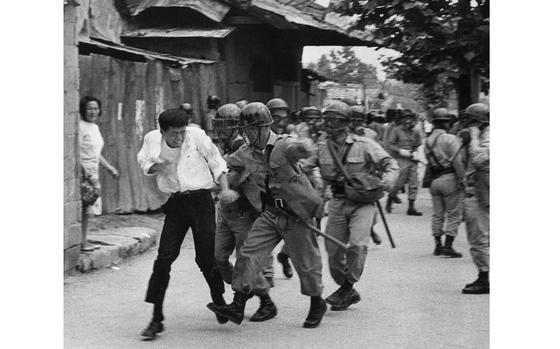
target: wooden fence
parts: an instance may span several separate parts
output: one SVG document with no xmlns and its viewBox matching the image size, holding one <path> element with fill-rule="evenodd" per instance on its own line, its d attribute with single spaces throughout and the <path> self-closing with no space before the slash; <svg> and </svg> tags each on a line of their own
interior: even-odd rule
<svg viewBox="0 0 560 349">
<path fill-rule="evenodd" d="M 121 60 L 110 56 L 93 54 L 80 56 L 80 96 L 94 96 L 101 100 L 103 113 L 98 122 L 105 144 L 103 151 L 104 157 L 120 171 L 120 178 L 114 180 L 105 169 L 100 168 L 100 176 L 102 191 L 103 213 L 126 213 L 158 209 L 164 202 L 167 197 L 158 191 L 154 177 L 147 177 L 142 174 L 137 164 L 136 155 L 142 145 L 143 135 L 156 128 L 156 117 L 163 110 L 176 107 L 185 102 L 192 103 L 195 113 L 195 122 L 201 123 L 201 115 L 205 114 L 207 96 L 213 94 L 225 96 L 225 83 L 219 78 L 224 76 L 222 64 L 193 64 L 183 69 L 170 67 L 159 61 L 138 62 Z"/>
</svg>

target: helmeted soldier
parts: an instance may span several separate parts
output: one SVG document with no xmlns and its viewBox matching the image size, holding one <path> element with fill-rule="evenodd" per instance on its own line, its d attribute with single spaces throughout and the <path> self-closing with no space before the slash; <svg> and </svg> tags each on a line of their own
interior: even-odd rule
<svg viewBox="0 0 560 349">
<path fill-rule="evenodd" d="M 468 162 L 465 180 L 465 191 L 464 210 L 467 235 L 473 260 L 478 270 L 478 278 L 473 282 L 466 285 L 462 292 L 466 294 L 488 294 L 490 289 L 489 278 L 489 213 L 490 207 L 489 192 L 490 146 L 489 107 L 484 103 L 475 103 L 466 108 L 460 115 L 461 123 L 467 128 L 460 132 L 464 142 L 468 147 Z"/>
<path fill-rule="evenodd" d="M 303 161 L 304 169 L 309 170 L 318 166 L 325 182 L 331 185 L 333 196 L 330 202 L 326 233 L 350 245 L 347 251 L 328 240 L 326 243 L 331 276 L 340 287 L 326 299 L 332 310 L 338 311 L 347 309 L 351 305 L 360 301 L 360 296 L 353 286 L 360 278 L 363 272 L 375 209 L 375 201 L 359 202 L 350 197 L 348 182 L 344 173 L 348 172 L 350 176 L 366 177 L 377 183 L 379 191 L 391 189 L 398 176 L 398 167 L 396 162 L 377 142 L 348 132 L 351 121 L 351 108 L 346 104 L 335 100 L 323 109 L 324 127 L 328 134 L 328 139 L 320 141 L 314 155 Z"/>
<path fill-rule="evenodd" d="M 355 105 L 350 107 L 351 111 L 351 125 L 350 127 L 351 131 L 357 135 L 369 138 L 373 140 L 377 140 L 377 135 L 375 131 L 365 126 L 366 121 L 366 117 L 365 108 L 360 105 Z"/>
<path fill-rule="evenodd" d="M 288 133 L 286 129 L 289 123 L 290 108 L 287 103 L 283 99 L 279 98 L 273 98 L 267 102 L 266 106 L 269 110 L 272 116 L 273 122 L 271 126 L 273 132 L 277 134 L 283 134 Z"/>
<path fill-rule="evenodd" d="M 269 128 L 273 122 L 270 112 L 264 104 L 256 102 L 248 104 L 242 111 L 240 125 L 249 143 L 225 158 L 231 172 L 248 173 L 248 180 L 256 184 L 260 190 L 265 209 L 253 225 L 240 251 L 234 267 L 232 282 L 232 287 L 235 293 L 233 302 L 225 307 L 214 303 L 208 304 L 209 309 L 235 323 L 240 324 L 243 320 L 245 304 L 255 290 L 255 276 L 261 269 L 269 255 L 280 241 L 284 240 L 295 268 L 299 276 L 302 294 L 312 297 L 308 315 L 303 326 L 307 328 L 318 327 L 326 310 L 326 305 L 321 296 L 323 290 L 322 277 L 322 263 L 315 233 L 307 229 L 299 221 L 310 223 L 320 207 L 320 197 L 316 195 L 309 181 L 298 165 L 298 161 L 310 155 L 312 146 L 309 140 L 298 140 L 289 135 L 278 136 Z"/>
<path fill-rule="evenodd" d="M 220 200 L 215 238 L 215 258 L 225 283 L 232 284 L 233 265 L 229 262 L 229 258 L 234 250 L 238 253 L 250 230 L 253 223 L 260 214 L 262 203 L 258 194 L 259 190 L 254 184 L 244 179 L 245 175 L 233 172 L 229 181 L 232 186 L 236 183 L 234 189 L 239 192 L 240 197 L 232 203 L 225 203 Z M 223 151 L 224 156 L 230 155 L 245 143 L 238 131 L 239 118 L 241 111 L 235 104 L 225 104 L 218 109 L 213 124 L 217 142 Z M 272 257 L 270 255 L 261 272 L 260 270 L 256 276 L 254 293 L 260 298 L 260 306 L 256 313 L 251 317 L 249 321 L 265 321 L 277 315 L 277 309 L 268 294 L 269 288 L 273 286 L 273 274 Z"/>
<path fill-rule="evenodd" d="M 385 116 L 381 110 L 376 113 L 371 111 L 367 113 L 367 118 L 366 122 L 368 127 L 375 131 L 377 136 L 376 141 L 382 144 L 386 128 L 387 129 Z"/>
<path fill-rule="evenodd" d="M 205 130 L 209 137 L 213 139 L 215 138 L 213 131 L 213 120 L 220 105 L 221 101 L 219 97 L 214 95 L 210 95 L 207 99 L 207 111 L 205 119 Z"/>
<path fill-rule="evenodd" d="M 388 138 L 385 143 L 386 149 L 394 156 L 398 163 L 400 169 L 398 181 L 393 190 L 389 195 L 387 199 L 386 209 L 389 214 L 391 211 L 391 205 L 399 190 L 408 182 L 408 195 L 409 207 L 407 211 L 407 215 L 422 216 L 421 212 L 417 211 L 414 205 L 416 199 L 418 187 L 418 183 L 417 164 L 418 160 L 415 156 L 418 148 L 422 142 L 422 136 L 416 128 L 416 115 L 409 110 L 405 110 L 401 113 L 397 114 L 397 120 L 400 124 L 392 130 Z"/>
<path fill-rule="evenodd" d="M 453 242 L 457 235 L 461 220 L 463 192 L 462 182 L 465 172 L 464 166 L 459 152 L 461 144 L 457 137 L 445 132 L 451 127 L 452 117 L 445 107 L 434 110 L 431 120 L 434 129 L 430 136 L 425 140 L 424 151 L 430 168 L 432 181 L 430 188 L 433 208 L 432 225 L 432 234 L 435 240 L 434 256 L 443 255 L 451 257 L 462 257 L 462 254 L 454 250 Z M 446 239 L 443 247 L 441 239 L 444 234 Z"/>
</svg>

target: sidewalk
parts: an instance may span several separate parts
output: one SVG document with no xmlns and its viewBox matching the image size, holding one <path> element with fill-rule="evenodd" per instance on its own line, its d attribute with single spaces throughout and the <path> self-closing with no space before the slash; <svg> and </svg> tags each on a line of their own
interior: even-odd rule
<svg viewBox="0 0 560 349">
<path fill-rule="evenodd" d="M 126 258 L 143 253 L 156 243 L 162 228 L 164 215 L 160 213 L 154 214 L 107 215 L 91 218 L 88 229 L 88 240 L 101 246 L 100 248 L 91 252 L 81 252 L 78 262 L 77 270 L 81 272 L 88 272 L 93 270 L 116 266 Z"/>
</svg>

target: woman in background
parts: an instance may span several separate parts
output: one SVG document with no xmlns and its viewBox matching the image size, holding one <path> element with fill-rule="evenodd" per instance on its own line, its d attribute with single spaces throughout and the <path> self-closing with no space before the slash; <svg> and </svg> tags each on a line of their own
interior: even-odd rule
<svg viewBox="0 0 560 349">
<path fill-rule="evenodd" d="M 87 230 L 88 218 L 93 215 L 101 215 L 100 183 L 99 180 L 99 167 L 100 163 L 104 167 L 117 179 L 119 173 L 101 154 L 104 142 L 98 126 L 95 122 L 102 113 L 101 107 L 101 103 L 96 97 L 85 96 L 80 101 L 80 105 L 79 109 L 81 118 L 79 122 L 79 142 L 81 173 L 82 205 L 82 251 L 91 251 L 100 247 L 89 243 L 87 239 Z"/>
</svg>

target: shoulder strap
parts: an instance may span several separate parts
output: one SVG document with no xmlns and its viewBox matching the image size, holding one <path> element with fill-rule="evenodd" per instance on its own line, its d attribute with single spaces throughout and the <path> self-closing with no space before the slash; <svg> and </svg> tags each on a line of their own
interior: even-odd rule
<svg viewBox="0 0 560 349">
<path fill-rule="evenodd" d="M 432 148 L 436 143 L 438 139 L 443 133 L 440 133 L 440 134 L 436 136 L 432 144 L 432 146 L 429 145 L 427 139 L 426 142 L 426 146 L 428 150 L 427 155 L 433 159 L 438 167 L 442 167 L 442 166 L 436 157 L 434 156 Z"/>
<path fill-rule="evenodd" d="M 326 142 L 330 153 L 334 160 L 337 167 L 342 173 L 342 174 L 346 179 L 347 181 L 351 182 L 351 178 L 342 161 L 339 157 L 331 141 L 330 140 Z M 350 147 L 349 146 L 344 156 L 344 161 L 346 161 L 346 157 L 347 157 Z"/>
</svg>

